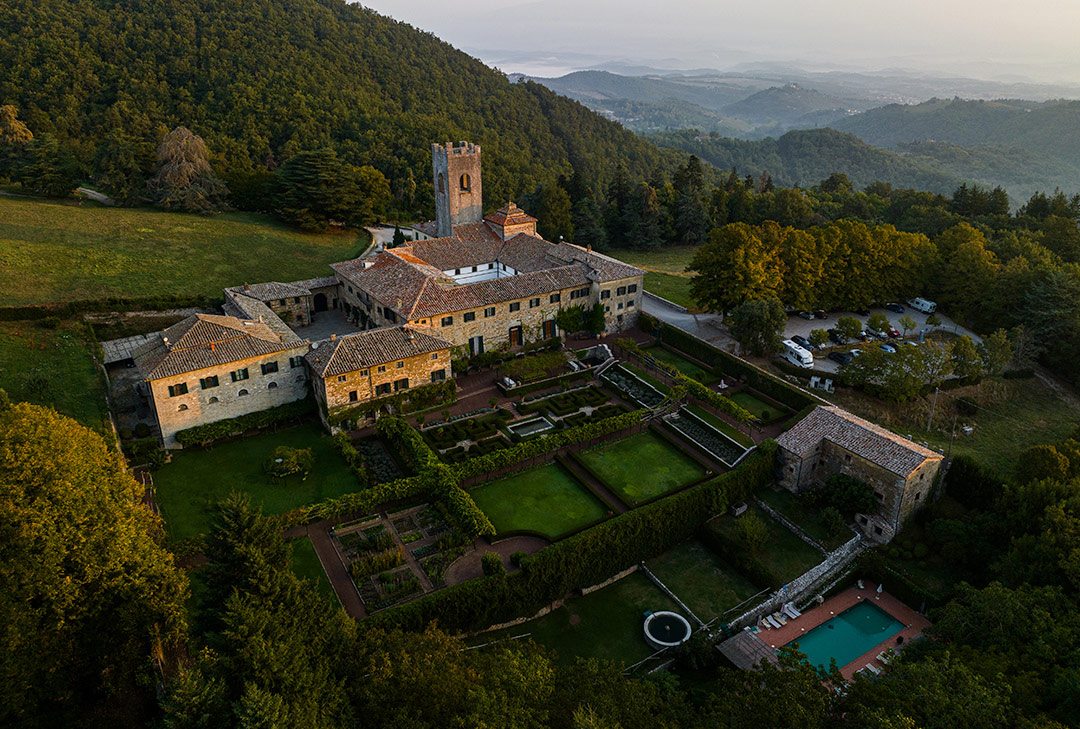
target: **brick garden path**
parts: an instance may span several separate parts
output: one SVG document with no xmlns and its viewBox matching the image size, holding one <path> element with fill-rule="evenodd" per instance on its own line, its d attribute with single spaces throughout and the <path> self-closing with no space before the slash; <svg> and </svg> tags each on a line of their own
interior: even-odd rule
<svg viewBox="0 0 1080 729">
<path fill-rule="evenodd" d="M 336 540 L 328 533 L 332 525 L 328 519 L 300 528 L 311 540 L 317 555 L 341 605 L 348 615 L 358 620 L 366 617 L 367 613 L 356 587 L 345 565 L 344 559 L 337 547 Z"/>
</svg>

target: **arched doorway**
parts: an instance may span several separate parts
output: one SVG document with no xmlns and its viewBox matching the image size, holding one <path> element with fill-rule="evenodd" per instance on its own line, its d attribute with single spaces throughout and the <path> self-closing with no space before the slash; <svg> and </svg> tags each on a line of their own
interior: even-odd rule
<svg viewBox="0 0 1080 729">
<path fill-rule="evenodd" d="M 327 311 L 328 307 L 327 298 L 324 293 L 316 293 L 313 301 L 315 313 Z"/>
</svg>

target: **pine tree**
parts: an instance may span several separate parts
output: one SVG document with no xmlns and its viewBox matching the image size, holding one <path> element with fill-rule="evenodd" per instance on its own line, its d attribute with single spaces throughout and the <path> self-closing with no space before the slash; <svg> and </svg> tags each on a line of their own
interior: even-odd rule
<svg viewBox="0 0 1080 729">
<path fill-rule="evenodd" d="M 68 197 L 79 184 L 80 175 L 77 162 L 71 150 L 51 135 L 41 135 L 27 146 L 28 161 L 17 171 L 17 177 L 25 188 L 35 193 L 56 198 Z"/>
<path fill-rule="evenodd" d="M 603 216 L 599 205 L 590 195 L 580 199 L 574 206 L 572 212 L 572 218 L 574 229 L 574 242 L 579 245 L 602 251 L 607 249 L 607 233 L 603 223 Z"/>
</svg>

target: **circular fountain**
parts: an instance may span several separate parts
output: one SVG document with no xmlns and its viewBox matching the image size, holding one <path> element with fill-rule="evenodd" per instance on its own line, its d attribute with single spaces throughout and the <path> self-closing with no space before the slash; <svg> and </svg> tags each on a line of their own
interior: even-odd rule
<svg viewBox="0 0 1080 729">
<path fill-rule="evenodd" d="M 650 646 L 657 650 L 678 646 L 690 638 L 692 629 L 688 621 L 682 616 L 677 613 L 669 611 L 661 611 L 648 614 L 644 623 L 644 636 Z"/>
</svg>

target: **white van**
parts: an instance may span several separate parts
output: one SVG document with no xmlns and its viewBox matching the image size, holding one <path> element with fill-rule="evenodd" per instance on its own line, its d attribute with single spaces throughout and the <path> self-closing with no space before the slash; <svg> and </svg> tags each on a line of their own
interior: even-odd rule
<svg viewBox="0 0 1080 729">
<path fill-rule="evenodd" d="M 915 298 L 908 301 L 908 305 L 912 308 L 925 314 L 933 314 L 936 310 L 936 303 L 922 298 Z"/>
<path fill-rule="evenodd" d="M 813 368 L 814 364 L 812 353 L 792 340 L 783 340 L 784 347 L 783 358 L 795 366 L 806 368 Z"/>
</svg>

